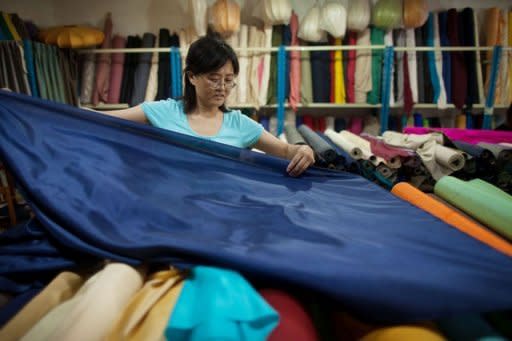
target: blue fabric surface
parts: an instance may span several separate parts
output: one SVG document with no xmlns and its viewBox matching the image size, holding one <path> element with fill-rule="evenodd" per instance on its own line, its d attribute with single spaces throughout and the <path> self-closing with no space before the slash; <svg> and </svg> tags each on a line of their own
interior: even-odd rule
<svg viewBox="0 0 512 341">
<path fill-rule="evenodd" d="M 12 93 L 0 91 L 0 155 L 19 182 L 47 235 L 68 248 L 94 256 L 135 263 L 142 261 L 183 259 L 195 264 L 210 264 L 228 268 L 271 281 L 282 281 L 315 290 L 341 302 L 348 311 L 370 319 L 394 321 L 431 318 L 464 311 L 485 311 L 512 308 L 512 260 L 387 192 L 358 175 L 310 168 L 301 178 L 290 178 L 285 171 L 288 161 L 245 150 L 111 117 L 61 104 Z M 0 262 L 0 268 L 8 267 L 10 263 Z"/>
<path fill-rule="evenodd" d="M 229 340 L 235 341 L 242 340 L 266 340 L 273 329 L 278 325 L 279 315 L 241 275 L 233 271 L 212 267 L 198 266 L 193 268 L 183 287 L 182 291 L 172 313 L 165 331 L 166 340 L 178 341 Z"/>
</svg>

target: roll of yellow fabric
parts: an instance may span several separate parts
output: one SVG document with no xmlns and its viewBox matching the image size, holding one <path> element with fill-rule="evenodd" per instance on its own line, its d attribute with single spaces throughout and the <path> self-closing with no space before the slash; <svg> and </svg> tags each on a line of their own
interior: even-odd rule
<svg viewBox="0 0 512 341">
<path fill-rule="evenodd" d="M 218 0 L 211 6 L 212 24 L 214 30 L 223 36 L 228 37 L 239 30 L 240 24 L 240 6 L 236 2 L 229 0 Z"/>
</svg>

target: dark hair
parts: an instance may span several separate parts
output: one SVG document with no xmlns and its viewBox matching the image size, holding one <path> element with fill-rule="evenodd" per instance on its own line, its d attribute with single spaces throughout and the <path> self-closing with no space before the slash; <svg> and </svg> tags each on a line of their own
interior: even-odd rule
<svg viewBox="0 0 512 341">
<path fill-rule="evenodd" d="M 236 76 L 239 72 L 239 65 L 237 57 L 232 47 L 219 37 L 214 35 L 208 35 L 200 38 L 191 44 L 186 57 L 185 78 L 185 83 L 183 100 L 185 113 L 191 112 L 197 105 L 197 99 L 195 87 L 191 83 L 188 76 L 189 72 L 195 75 L 203 74 L 217 70 L 223 66 L 229 61 L 231 61 Z M 218 108 L 224 112 L 228 111 L 224 104 Z"/>
</svg>

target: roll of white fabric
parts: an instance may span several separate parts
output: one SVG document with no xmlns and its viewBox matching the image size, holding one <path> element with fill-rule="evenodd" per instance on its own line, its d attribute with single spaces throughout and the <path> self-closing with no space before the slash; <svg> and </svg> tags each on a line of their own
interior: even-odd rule
<svg viewBox="0 0 512 341">
<path fill-rule="evenodd" d="M 450 170 L 456 171 L 460 170 L 464 167 L 465 161 L 464 155 L 460 152 L 451 148 L 446 147 L 436 143 L 435 152 L 435 156 L 436 162 L 447 168 L 452 169 Z"/>
<path fill-rule="evenodd" d="M 347 13 L 345 7 L 341 3 L 337 2 L 330 1 L 323 4 L 321 9 L 320 16 L 320 22 L 319 24 L 320 28 L 326 31 L 331 34 L 335 38 L 341 38 L 345 36 L 346 28 L 347 17 Z"/>
<path fill-rule="evenodd" d="M 156 97 L 158 90 L 158 69 L 159 53 L 155 51 L 152 56 L 150 72 L 146 89 L 145 101 L 154 101 Z M 155 46 L 159 46 L 159 38 L 157 35 L 156 39 Z"/>
<path fill-rule="evenodd" d="M 264 53 L 263 62 L 263 73 L 261 78 L 259 94 L 259 104 L 262 106 L 266 104 L 267 100 L 268 88 L 270 76 L 270 67 L 271 57 L 270 52 Z M 265 25 L 264 32 L 263 47 L 268 48 L 272 48 L 272 25 Z"/>
<path fill-rule="evenodd" d="M 415 150 L 428 141 L 433 140 L 438 143 L 442 145 L 443 143 L 443 137 L 441 133 L 432 133 L 423 135 L 409 134 L 404 134 L 396 132 L 390 131 L 385 131 L 382 136 L 385 143 L 391 146 L 402 147 Z"/>
<path fill-rule="evenodd" d="M 238 84 L 237 88 L 238 98 L 238 104 L 246 104 L 247 102 L 248 76 L 247 78 L 248 70 L 248 56 L 247 51 L 242 50 L 247 47 L 248 41 L 248 35 L 249 29 L 248 25 L 241 25 L 240 30 L 238 34 L 239 42 L 238 46 L 242 49 L 239 54 L 239 73 L 237 82 Z"/>
<path fill-rule="evenodd" d="M 392 106 L 395 104 L 394 90 L 394 86 L 395 68 L 396 68 L 395 63 L 391 63 L 391 67 L 390 88 L 389 105 Z M 394 46 L 393 35 L 393 30 L 387 30 L 384 36 L 384 42 L 385 46 Z"/>
<path fill-rule="evenodd" d="M 360 160 L 363 156 L 361 149 L 356 146 L 352 141 L 348 140 L 344 137 L 335 131 L 330 129 L 326 129 L 325 134 L 331 141 L 350 155 L 354 160 Z"/>
<path fill-rule="evenodd" d="M 387 164 L 385 160 L 381 157 L 374 155 L 371 150 L 371 146 L 369 141 L 347 130 L 344 130 L 339 133 L 340 135 L 354 144 L 362 151 L 362 158 L 370 161 L 373 165 L 377 166 L 380 164 Z"/>
<path fill-rule="evenodd" d="M 413 102 L 414 103 L 418 103 L 418 88 L 417 65 L 417 59 L 415 51 L 407 51 L 409 75 L 409 80 Z M 415 36 L 414 29 L 406 29 L 406 47 L 415 47 Z"/>
<path fill-rule="evenodd" d="M 300 23 L 298 33 L 298 37 L 304 40 L 314 42 L 319 42 L 325 39 L 325 31 L 320 28 L 320 8 L 315 4 L 306 14 Z"/>
<path fill-rule="evenodd" d="M 329 129 L 334 131 L 335 127 L 335 118 L 333 116 L 330 116 L 326 117 L 326 130 Z"/>
<path fill-rule="evenodd" d="M 367 97 L 367 93 L 372 90 L 371 56 L 371 50 L 367 49 L 358 49 L 356 53 L 356 61 L 354 81 L 355 103 L 366 103 Z M 357 41 L 357 46 L 366 46 L 371 45 L 370 36 L 370 30 L 368 28 L 358 34 Z"/>
<path fill-rule="evenodd" d="M 370 22 L 371 8 L 369 0 L 349 0 L 348 6 L 347 23 L 347 29 L 355 31 L 360 32 L 368 28 Z"/>
</svg>

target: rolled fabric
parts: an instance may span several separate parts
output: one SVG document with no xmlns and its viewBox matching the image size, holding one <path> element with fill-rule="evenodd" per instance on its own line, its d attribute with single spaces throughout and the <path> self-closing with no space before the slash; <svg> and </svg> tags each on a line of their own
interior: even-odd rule
<svg viewBox="0 0 512 341">
<path fill-rule="evenodd" d="M 388 178 L 392 177 L 395 173 L 391 168 L 383 164 L 379 164 L 376 168 L 376 171 L 386 178 Z"/>
<path fill-rule="evenodd" d="M 512 148 L 496 144 L 492 144 L 484 142 L 479 142 L 478 145 L 479 146 L 488 150 L 491 151 L 498 162 L 503 163 L 507 162 L 511 160 L 512 160 Z"/>
<path fill-rule="evenodd" d="M 152 55 L 149 51 L 149 53 L 139 53 L 138 60 L 134 75 L 133 92 L 132 96 L 130 100 L 130 105 L 134 106 L 143 102 L 145 98 L 146 91 L 149 77 L 150 69 L 152 62 Z M 150 48 L 154 47 L 156 38 L 154 34 L 150 33 L 145 33 L 142 39 L 142 47 L 146 48 Z"/>
<path fill-rule="evenodd" d="M 320 27 L 320 10 L 319 6 L 315 4 L 309 10 L 305 15 L 302 20 L 299 24 L 298 37 L 304 40 L 312 42 L 318 42 L 322 41 L 325 37 L 325 32 Z"/>
<path fill-rule="evenodd" d="M 409 76 L 409 81 L 408 82 L 411 92 L 412 99 L 412 103 L 418 103 L 419 101 L 418 83 L 417 64 L 417 55 L 416 51 L 406 51 L 407 64 L 407 68 Z M 415 33 L 414 29 L 406 29 L 406 47 L 412 48 L 416 47 Z M 406 89 L 408 88 L 404 85 Z M 405 112 L 410 112 L 409 110 Z"/>
<path fill-rule="evenodd" d="M 411 28 L 415 28 L 423 26 L 427 20 L 429 13 L 428 8 L 428 4 L 426 0 L 403 0 L 403 26 L 408 29 Z"/>
<path fill-rule="evenodd" d="M 445 167 L 449 168 L 454 171 L 460 170 L 464 168 L 465 159 L 462 153 L 456 150 L 437 144 L 435 150 L 435 157 L 436 161 Z"/>
<path fill-rule="evenodd" d="M 383 139 L 385 143 L 389 145 L 398 147 L 402 147 L 415 150 L 419 148 L 423 144 L 430 140 L 433 140 L 440 144 L 444 143 L 442 134 L 434 132 L 426 135 L 422 134 L 414 134 L 406 132 L 406 134 L 396 132 L 388 131 L 383 134 Z"/>
<path fill-rule="evenodd" d="M 439 91 L 436 103 L 439 109 L 445 109 L 447 104 L 447 97 L 445 85 L 443 79 L 443 59 L 441 51 L 433 51 L 435 63 L 435 70 L 431 71 L 436 73 L 434 78 L 437 83 L 439 87 Z M 433 23 L 433 47 L 441 47 L 440 37 L 439 24 L 439 19 L 436 13 L 432 15 Z M 475 71 L 475 87 L 476 85 L 476 69 Z M 478 92 L 475 93 L 478 94 Z"/>
<path fill-rule="evenodd" d="M 326 1 L 322 6 L 320 10 L 320 20 L 319 27 L 329 33 L 335 38 L 340 38 L 344 36 L 346 31 L 347 13 L 345 7 L 341 3 L 330 1 Z"/>
<path fill-rule="evenodd" d="M 512 197 L 504 192 L 493 186 L 478 179 L 473 180 L 466 182 L 450 176 L 445 176 L 438 181 L 434 188 L 435 194 L 457 207 L 510 240 L 512 240 L 512 210 Z"/>
<path fill-rule="evenodd" d="M 347 29 L 352 31 L 361 32 L 367 29 L 370 22 L 371 9 L 370 0 L 359 0 L 355 1 L 349 1 L 347 15 Z"/>
<path fill-rule="evenodd" d="M 357 49 L 355 66 L 354 87 L 354 99 L 355 103 L 366 103 L 368 93 L 373 89 L 372 72 L 372 54 L 371 50 Z M 366 46 L 371 44 L 370 35 L 370 29 L 368 28 L 357 34 L 357 46 Z"/>
<path fill-rule="evenodd" d="M 84 278 L 77 274 L 70 272 L 63 272 L 58 275 L 35 297 L 16 314 L 0 331 L 0 339 L 5 341 L 10 340 L 18 340 L 43 317 L 55 307 L 69 299 L 77 292 L 84 282 Z"/>
<path fill-rule="evenodd" d="M 446 92 L 447 99 L 447 103 L 451 103 L 451 56 L 449 51 L 442 51 L 442 78 Z M 450 45 L 447 33 L 447 12 L 446 11 L 438 13 L 438 20 L 440 40 L 440 45 L 445 47 Z"/>
<path fill-rule="evenodd" d="M 310 51 L 301 51 L 301 88 L 302 100 L 306 103 L 313 103 L 313 94 L 312 75 L 311 64 Z"/>
<path fill-rule="evenodd" d="M 162 52 L 158 54 L 159 58 L 158 63 L 158 89 L 157 94 L 155 99 L 158 100 L 166 99 L 170 97 L 170 84 L 171 80 L 170 69 L 170 56 L 169 52 Z M 171 47 L 171 38 L 169 30 L 162 27 L 159 31 L 158 39 L 159 47 Z M 175 39 L 177 40 L 177 35 L 174 35 Z"/>
<path fill-rule="evenodd" d="M 368 94 L 367 99 L 368 104 L 376 104 L 380 103 L 381 95 L 381 84 L 383 56 L 383 50 L 375 49 L 372 52 L 371 66 L 372 82 L 372 86 L 371 90 Z M 382 29 L 375 27 L 371 27 L 371 34 L 370 38 L 371 42 L 371 45 L 384 45 L 384 32 Z"/>
<path fill-rule="evenodd" d="M 240 6 L 237 2 L 229 0 L 218 0 L 210 7 L 211 22 L 214 30 L 219 33 L 224 37 L 228 37 L 239 30 L 240 24 Z"/>
<path fill-rule="evenodd" d="M 363 341 L 384 341 L 407 340 L 435 341 L 444 341 L 446 340 L 440 333 L 428 328 L 417 326 L 396 326 L 392 327 L 387 327 L 378 329 L 371 332 L 358 340 Z"/>
<path fill-rule="evenodd" d="M 292 340 L 313 341 L 319 340 L 318 338 L 314 324 L 304 308 L 297 299 L 283 291 L 272 289 L 263 289 L 258 292 L 280 315 L 280 320 L 278 325 L 269 336 L 268 341 Z"/>
<path fill-rule="evenodd" d="M 361 149 L 362 153 L 362 158 L 371 162 L 376 166 L 382 163 L 385 163 L 385 160 L 382 158 L 373 154 L 370 146 L 370 142 L 351 132 L 346 130 L 340 132 L 340 135 L 347 139 L 353 143 L 359 148 Z"/>
<path fill-rule="evenodd" d="M 511 257 L 512 255 L 512 244 L 505 239 L 476 222 L 428 195 L 422 192 L 408 183 L 402 182 L 395 185 L 391 191 L 393 194 L 440 219 L 464 233 Z"/>
<path fill-rule="evenodd" d="M 197 266 L 191 270 L 191 276 L 186 280 L 178 301 L 170 317 L 165 332 L 166 340 L 265 340 L 277 325 L 279 320 L 278 314 L 254 289 L 238 272 L 211 267 Z"/>
<path fill-rule="evenodd" d="M 463 52 L 459 51 L 451 51 L 451 77 L 452 81 L 451 88 L 452 101 L 457 109 L 462 109 L 466 101 L 468 81 L 468 75 Z M 459 17 L 456 9 L 449 9 L 447 16 L 447 26 L 448 38 L 451 46 L 460 46 L 459 27 Z"/>
<path fill-rule="evenodd" d="M 183 284 L 184 274 L 174 269 L 155 272 L 151 275 L 140 290 L 131 298 L 130 302 L 126 305 L 108 334 L 105 338 L 104 341 L 129 340 L 155 340 L 163 337 L 164 331 L 171 312 L 174 307 L 177 300 L 171 298 L 178 298 Z M 158 318 L 154 316 L 159 309 L 162 303 L 167 303 L 165 307 L 168 310 Z M 170 300 L 166 297 L 171 295 Z"/>
<path fill-rule="evenodd" d="M 100 101 L 105 103 L 108 102 L 109 86 L 110 77 L 111 53 L 103 53 L 98 55 L 96 63 L 95 78 L 95 84 L 92 96 L 92 104 L 97 105 Z M 113 26 L 111 17 L 111 13 L 108 13 L 105 21 L 104 28 L 104 33 L 105 37 L 101 46 L 101 48 L 107 49 L 112 47 L 112 34 Z"/>
<path fill-rule="evenodd" d="M 481 66 L 476 64 L 476 54 L 479 52 L 473 51 L 463 51 L 468 77 L 467 95 L 465 102 L 468 109 L 472 108 L 474 104 L 479 102 L 477 75 L 477 67 Z M 476 45 L 474 14 L 472 8 L 467 7 L 462 10 L 459 21 L 460 29 L 459 33 L 462 32 L 460 39 L 461 41 L 461 45 L 470 47 Z"/>
<path fill-rule="evenodd" d="M 110 76 L 108 97 L 107 102 L 110 103 L 119 103 L 121 87 L 125 54 L 123 53 L 113 53 L 111 57 L 111 63 Z M 112 40 L 112 48 L 124 48 L 126 45 L 126 39 L 119 35 L 115 35 Z"/>
<path fill-rule="evenodd" d="M 155 51 L 152 56 L 151 61 L 148 79 L 144 98 L 144 101 L 154 101 L 158 92 L 158 69 L 159 53 Z M 158 39 L 160 37 L 156 36 L 156 46 L 160 45 L 159 44 Z"/>
<path fill-rule="evenodd" d="M 486 142 L 494 144 L 505 143 L 512 143 L 512 132 L 504 131 L 482 130 L 474 129 L 442 128 L 420 128 L 408 127 L 403 130 L 407 134 L 428 134 L 434 132 L 440 132 L 447 136 L 450 140 L 464 141 L 473 144 L 481 142 Z"/>
<path fill-rule="evenodd" d="M 286 124 L 284 128 L 284 132 L 287 140 L 289 144 L 306 144 L 305 140 L 304 139 L 295 126 L 296 125 Z"/>
<path fill-rule="evenodd" d="M 355 144 L 351 141 L 347 139 L 343 136 L 332 130 L 328 129 L 325 131 L 325 135 L 346 152 L 355 160 L 359 160 L 363 157 L 362 150 Z"/>
<path fill-rule="evenodd" d="M 401 25 L 402 19 L 403 9 L 402 4 L 402 0 L 378 0 L 375 4 L 372 9 L 372 17 L 371 21 L 375 27 L 386 30 L 397 28 Z"/>
<path fill-rule="evenodd" d="M 106 335 L 121 311 L 135 293 L 142 287 L 144 272 L 120 263 L 109 263 L 104 269 L 97 273 L 86 282 L 71 299 L 58 306 L 45 316 L 25 334 L 22 340 L 70 340 L 75 339 L 102 340 Z"/>
<path fill-rule="evenodd" d="M 94 61 L 94 54 L 90 53 L 84 55 L 84 60 L 82 68 L 80 101 L 83 104 L 87 104 L 91 103 L 95 74 L 95 69 L 96 65 Z M 41 97 L 46 99 L 45 90 L 46 88 L 41 89 L 40 85 L 39 88 L 42 93 Z"/>
<path fill-rule="evenodd" d="M 320 137 L 312 130 L 306 125 L 303 124 L 297 128 L 299 132 L 318 155 L 328 163 L 335 161 L 336 157 L 336 153 L 333 148 Z"/>
<path fill-rule="evenodd" d="M 300 96 L 301 78 L 301 51 L 289 51 L 290 61 L 290 74 L 289 78 L 290 84 L 290 89 L 289 102 L 291 107 L 295 112 L 297 109 L 297 107 L 301 100 Z M 297 34 L 298 30 L 298 15 L 293 11 L 290 20 L 291 42 L 291 46 L 298 46 L 299 42 Z"/>
</svg>

